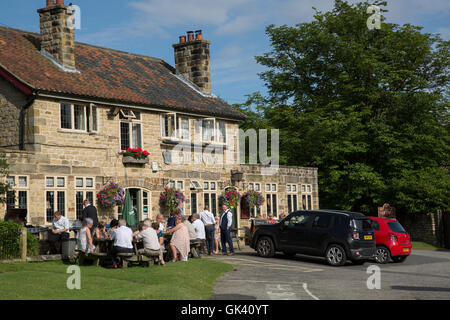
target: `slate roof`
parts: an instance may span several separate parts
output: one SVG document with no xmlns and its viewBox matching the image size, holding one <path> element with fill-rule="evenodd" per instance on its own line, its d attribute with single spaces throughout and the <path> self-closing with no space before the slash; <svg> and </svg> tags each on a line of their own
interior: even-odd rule
<svg viewBox="0 0 450 320">
<path fill-rule="evenodd" d="M 75 47 L 76 68 L 80 73 L 66 72 L 40 53 L 40 35 L 38 34 L 0 26 L 0 67 L 7 71 L 23 83 L 40 92 L 66 96 L 89 98 L 94 98 L 109 104 L 119 103 L 202 115 L 208 115 L 236 120 L 245 120 L 244 115 L 219 98 L 205 97 L 176 77 L 174 68 L 159 59 L 76 42 Z"/>
</svg>

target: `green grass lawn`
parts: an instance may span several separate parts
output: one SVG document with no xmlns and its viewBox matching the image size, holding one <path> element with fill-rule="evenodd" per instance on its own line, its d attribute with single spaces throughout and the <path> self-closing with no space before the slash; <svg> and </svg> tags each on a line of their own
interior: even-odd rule
<svg viewBox="0 0 450 320">
<path fill-rule="evenodd" d="M 108 269 L 91 266 L 81 266 L 81 290 L 68 290 L 66 284 L 68 278 L 72 275 L 65 272 L 70 265 L 60 261 L 54 262 L 0 264 L 0 299 L 21 300 L 35 299 L 40 300 L 56 299 L 61 300 L 81 299 L 120 300 L 135 300 L 139 299 L 158 300 L 181 300 L 188 299 L 199 300 L 211 298 L 213 292 L 212 285 L 219 276 L 233 269 L 232 265 L 208 259 L 192 259 L 187 262 L 167 263 L 167 267 L 155 266 L 147 268 L 137 266 L 125 269 Z"/>
<path fill-rule="evenodd" d="M 413 251 L 414 249 L 421 250 L 431 250 L 435 251 L 439 250 L 443 250 L 443 249 L 432 245 L 424 242 L 418 241 L 411 241 Z"/>
</svg>

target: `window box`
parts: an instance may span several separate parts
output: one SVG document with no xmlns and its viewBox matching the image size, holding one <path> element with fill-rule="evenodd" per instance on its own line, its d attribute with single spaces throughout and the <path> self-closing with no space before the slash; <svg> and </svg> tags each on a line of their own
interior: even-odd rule
<svg viewBox="0 0 450 320">
<path fill-rule="evenodd" d="M 149 158 L 141 159 L 136 159 L 130 156 L 124 156 L 122 159 L 123 164 L 148 164 L 149 162 Z"/>
</svg>

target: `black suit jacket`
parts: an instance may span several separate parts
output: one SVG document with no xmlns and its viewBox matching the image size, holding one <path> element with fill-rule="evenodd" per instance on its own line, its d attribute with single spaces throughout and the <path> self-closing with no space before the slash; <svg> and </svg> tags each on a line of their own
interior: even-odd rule
<svg viewBox="0 0 450 320">
<path fill-rule="evenodd" d="M 83 209 L 82 216 L 83 221 L 84 219 L 89 218 L 93 220 L 93 228 L 96 228 L 98 225 L 98 219 L 97 210 L 93 205 L 89 205 Z"/>
</svg>

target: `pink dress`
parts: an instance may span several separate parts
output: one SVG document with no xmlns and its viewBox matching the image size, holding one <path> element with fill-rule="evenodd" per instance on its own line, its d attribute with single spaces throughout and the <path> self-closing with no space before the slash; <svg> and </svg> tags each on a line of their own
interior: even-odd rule
<svg viewBox="0 0 450 320">
<path fill-rule="evenodd" d="M 190 249 L 190 240 L 189 233 L 187 227 L 183 224 L 182 223 L 182 227 L 178 230 L 174 232 L 170 243 L 175 246 L 180 253 L 182 259 L 186 259 L 188 256 Z"/>
</svg>

